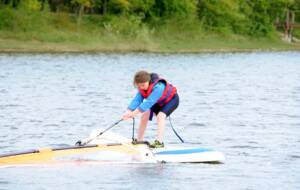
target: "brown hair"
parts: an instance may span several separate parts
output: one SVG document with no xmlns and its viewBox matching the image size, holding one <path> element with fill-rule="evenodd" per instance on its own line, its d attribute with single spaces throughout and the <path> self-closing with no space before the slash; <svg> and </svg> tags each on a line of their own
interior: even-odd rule
<svg viewBox="0 0 300 190">
<path fill-rule="evenodd" d="M 141 71 L 136 72 L 135 76 L 134 77 L 134 86 L 137 86 L 138 83 L 142 83 L 149 82 L 151 80 L 151 76 L 150 73 L 149 73 L 146 71 L 141 70 Z"/>
</svg>

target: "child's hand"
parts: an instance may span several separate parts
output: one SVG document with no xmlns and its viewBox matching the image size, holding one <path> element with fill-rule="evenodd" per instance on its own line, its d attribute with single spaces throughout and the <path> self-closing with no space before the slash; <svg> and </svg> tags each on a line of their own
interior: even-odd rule
<svg viewBox="0 0 300 190">
<path fill-rule="evenodd" d="M 127 120 L 133 117 L 133 114 L 131 110 L 127 110 L 123 115 L 122 118 L 123 120 Z"/>
</svg>

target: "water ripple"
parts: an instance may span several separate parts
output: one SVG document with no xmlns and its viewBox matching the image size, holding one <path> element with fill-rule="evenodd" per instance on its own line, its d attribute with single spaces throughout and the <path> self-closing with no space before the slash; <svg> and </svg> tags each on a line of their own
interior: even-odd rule
<svg viewBox="0 0 300 190">
<path fill-rule="evenodd" d="M 256 146 L 244 145 L 237 145 L 233 146 L 229 146 L 229 148 L 238 149 L 263 149 L 263 147 Z"/>
<path fill-rule="evenodd" d="M 292 159 L 300 159 L 300 155 L 290 155 L 288 156 Z"/>
<path fill-rule="evenodd" d="M 194 123 L 189 123 L 188 126 L 193 126 L 200 127 L 198 126 L 202 127 L 207 126 L 203 123 L 202 123 L 192 122 Z"/>
</svg>

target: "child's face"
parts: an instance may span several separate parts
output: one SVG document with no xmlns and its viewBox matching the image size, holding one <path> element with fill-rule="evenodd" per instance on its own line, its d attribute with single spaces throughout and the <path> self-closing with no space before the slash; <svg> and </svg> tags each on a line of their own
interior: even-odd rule
<svg viewBox="0 0 300 190">
<path fill-rule="evenodd" d="M 149 82 L 145 82 L 143 83 L 139 83 L 138 82 L 137 87 L 142 90 L 147 90 L 149 86 Z"/>
</svg>

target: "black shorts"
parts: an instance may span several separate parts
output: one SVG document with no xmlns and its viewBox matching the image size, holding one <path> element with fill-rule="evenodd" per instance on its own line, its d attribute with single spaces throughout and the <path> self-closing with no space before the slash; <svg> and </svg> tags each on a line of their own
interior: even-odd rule
<svg viewBox="0 0 300 190">
<path fill-rule="evenodd" d="M 177 93 L 172 98 L 166 105 L 162 106 L 161 106 L 158 104 L 157 103 L 152 106 L 151 108 L 151 112 L 155 113 L 156 115 L 160 112 L 161 112 L 165 113 L 167 117 L 178 107 L 179 103 L 179 97 Z M 150 118 L 152 119 L 151 116 Z"/>
</svg>

